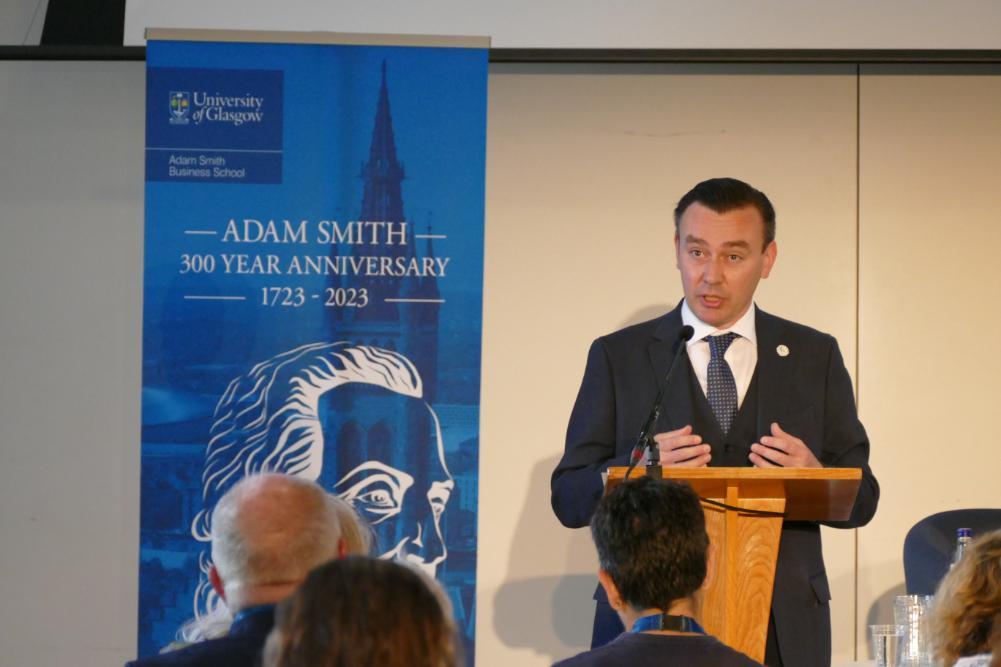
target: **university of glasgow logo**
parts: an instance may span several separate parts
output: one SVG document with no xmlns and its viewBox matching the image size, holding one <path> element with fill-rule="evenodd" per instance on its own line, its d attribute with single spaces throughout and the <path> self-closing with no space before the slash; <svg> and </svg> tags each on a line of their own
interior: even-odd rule
<svg viewBox="0 0 1001 667">
<path fill-rule="evenodd" d="M 188 116 L 190 108 L 190 101 L 188 92 L 171 91 L 169 101 L 170 112 L 171 116 L 169 122 L 176 125 L 188 124 L 189 120 Z"/>
</svg>

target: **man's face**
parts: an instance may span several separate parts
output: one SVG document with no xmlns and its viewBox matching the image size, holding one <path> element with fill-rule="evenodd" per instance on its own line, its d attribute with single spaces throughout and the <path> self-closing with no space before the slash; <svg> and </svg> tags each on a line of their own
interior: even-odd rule
<svg viewBox="0 0 1001 667">
<path fill-rule="evenodd" d="M 384 557 L 409 561 L 434 577 L 438 565 L 448 557 L 440 522 L 455 484 L 445 464 L 438 420 L 433 410 L 422 400 L 400 395 L 379 387 L 361 384 L 349 384 L 331 390 L 322 396 L 318 405 L 324 440 L 324 465 L 318 482 L 349 502 L 358 514 L 372 526 L 376 534 L 378 552 Z"/>
<path fill-rule="evenodd" d="M 753 207 L 745 207 L 720 214 L 695 201 L 682 214 L 675 240 L 677 265 L 680 272 L 685 299 L 691 309 L 700 320 L 717 328 L 725 328 L 736 322 L 746 311 L 750 305 L 759 280 L 768 276 L 776 258 L 777 248 L 774 241 L 764 247 L 764 224 L 760 213 Z"/>
</svg>

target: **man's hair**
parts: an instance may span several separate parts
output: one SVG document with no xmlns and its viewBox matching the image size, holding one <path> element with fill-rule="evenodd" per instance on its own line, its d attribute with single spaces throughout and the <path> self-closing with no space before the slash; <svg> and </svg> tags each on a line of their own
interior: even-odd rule
<svg viewBox="0 0 1001 667">
<path fill-rule="evenodd" d="M 657 608 L 667 610 L 673 602 L 689 597 L 700 588 L 706 576 L 709 539 L 705 529 L 705 519 L 698 497 L 687 484 L 643 477 L 637 480 L 622 483 L 600 500 L 591 522 L 591 533 L 597 549 L 601 569 L 608 573 L 623 599 L 635 609 Z"/>
<path fill-rule="evenodd" d="M 344 503 L 326 492 L 314 482 L 282 474 L 263 474 L 245 477 L 220 498 L 213 514 L 212 561 L 224 583 L 248 586 L 294 582 L 303 579 L 311 569 L 337 556 L 341 537 L 338 503 Z"/>
<path fill-rule="evenodd" d="M 281 603 L 276 613 L 276 627 L 269 637 L 264 653 L 265 667 L 297 667 L 375 665 L 386 667 L 457 667 L 460 662 L 460 646 L 447 602 L 436 583 L 412 567 L 392 561 L 361 557 L 351 557 L 327 563 L 313 571 L 295 594 Z"/>
<path fill-rule="evenodd" d="M 700 182 L 680 199 L 674 211 L 676 234 L 680 233 L 680 222 L 684 213 L 692 204 L 697 202 L 719 214 L 750 206 L 758 211 L 764 223 L 764 248 L 774 240 L 776 229 L 776 216 L 774 208 L 766 195 L 745 182 L 732 178 L 715 178 Z"/>
<path fill-rule="evenodd" d="M 348 502 L 332 494 L 328 494 L 328 501 L 336 514 L 345 555 L 370 555 L 373 545 L 372 529 L 354 510 Z M 210 611 L 200 616 L 191 619 L 182 626 L 178 633 L 180 639 L 178 648 L 190 643 L 224 636 L 228 633 L 233 621 L 233 615 L 225 604 L 218 604 Z M 220 548 L 227 549 L 232 547 L 223 547 L 220 534 Z"/>
<path fill-rule="evenodd" d="M 945 576 L 937 589 L 929 622 L 934 649 L 941 664 L 952 665 L 961 657 L 991 652 L 1000 648 L 1001 636 L 1001 574 L 1001 530 L 996 530 L 985 534 L 974 540 L 960 561 Z M 995 665 L 1000 654 L 995 652 Z"/>
</svg>

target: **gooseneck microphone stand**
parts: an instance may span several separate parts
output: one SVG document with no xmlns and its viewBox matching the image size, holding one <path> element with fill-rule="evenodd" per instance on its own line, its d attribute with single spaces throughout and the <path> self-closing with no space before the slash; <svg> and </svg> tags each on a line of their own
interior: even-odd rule
<svg viewBox="0 0 1001 667">
<path fill-rule="evenodd" d="M 661 412 L 661 406 L 666 388 L 669 384 L 680 357 L 687 348 L 686 344 L 694 334 L 694 329 L 690 326 L 686 325 L 681 328 L 678 336 L 675 353 L 668 371 L 658 393 L 631 453 L 629 467 L 623 480 L 627 481 L 636 465 L 642 459 L 644 451 L 648 452 L 648 462 L 646 468 L 646 475 L 661 480 L 663 475 L 660 460 L 659 448 L 651 433 L 656 426 Z"/>
</svg>

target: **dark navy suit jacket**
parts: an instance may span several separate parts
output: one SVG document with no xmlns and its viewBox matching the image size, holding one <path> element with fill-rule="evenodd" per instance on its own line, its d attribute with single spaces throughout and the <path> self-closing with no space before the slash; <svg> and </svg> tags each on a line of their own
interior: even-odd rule
<svg viewBox="0 0 1001 667">
<path fill-rule="evenodd" d="M 125 667 L 255 667 L 261 664 L 261 653 L 267 637 L 274 624 L 274 606 L 268 606 L 242 616 L 238 615 L 226 636 L 195 643 L 181 649 L 141 659 L 127 663 Z"/>
<path fill-rule="evenodd" d="M 586 527 L 603 492 L 600 473 L 610 466 L 627 466 L 630 451 L 668 370 L 682 324 L 679 307 L 658 319 L 635 325 L 595 340 L 590 349 L 584 377 L 569 421 L 565 451 L 551 478 L 552 505 L 556 515 L 566 527 Z M 755 317 L 758 357 L 755 373 L 758 395 L 756 422 L 758 436 L 769 435 L 770 423 L 777 422 L 787 432 L 802 439 L 825 467 L 861 467 L 862 481 L 850 519 L 830 525 L 847 528 L 865 525 L 875 513 L 880 487 L 868 466 L 869 442 L 857 413 L 850 379 L 834 337 L 757 310 Z M 784 667 L 820 667 L 830 664 L 830 593 L 822 555 L 819 524 L 807 522 L 784 522 L 771 610 Z M 658 432 L 680 428 L 693 422 L 693 401 L 687 373 L 675 373 L 666 389 Z M 750 443 L 712 442 L 712 466 L 749 466 Z M 789 349 L 785 357 L 777 352 L 780 344 Z"/>
</svg>

